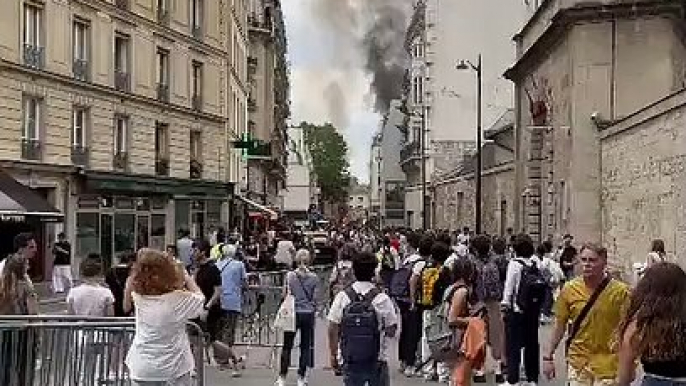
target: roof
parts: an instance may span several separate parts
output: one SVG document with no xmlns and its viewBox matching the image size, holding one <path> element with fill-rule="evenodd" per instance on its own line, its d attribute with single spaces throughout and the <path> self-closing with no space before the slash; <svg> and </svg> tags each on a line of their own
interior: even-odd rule
<svg viewBox="0 0 686 386">
<path fill-rule="evenodd" d="M 484 138 L 491 139 L 500 134 L 514 128 L 515 118 L 515 113 L 514 109 L 510 108 L 505 111 L 494 123 L 490 128 L 484 131 Z"/>
</svg>

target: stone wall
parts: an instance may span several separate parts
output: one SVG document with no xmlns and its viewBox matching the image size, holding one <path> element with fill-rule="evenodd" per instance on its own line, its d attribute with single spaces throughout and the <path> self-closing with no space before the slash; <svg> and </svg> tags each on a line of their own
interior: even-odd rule
<svg viewBox="0 0 686 386">
<path fill-rule="evenodd" d="M 683 193 L 686 188 L 686 106 L 686 92 L 681 92 L 637 113 L 603 132 L 602 145 L 602 223 L 603 241 L 609 249 L 615 265 L 626 273 L 630 272 L 633 262 L 644 262 L 652 239 L 663 238 L 669 254 L 673 256 L 680 262 L 684 262 L 686 242 L 686 198 Z"/>
<path fill-rule="evenodd" d="M 516 198 L 514 187 L 514 164 L 506 164 L 484 171 L 482 179 L 482 231 L 489 234 L 502 234 L 509 227 L 514 227 L 515 215 L 513 208 L 513 203 Z M 474 229 L 475 221 L 474 206 L 475 200 L 475 183 L 474 176 L 470 174 L 434 184 L 434 228 L 456 230 L 466 226 Z"/>
</svg>

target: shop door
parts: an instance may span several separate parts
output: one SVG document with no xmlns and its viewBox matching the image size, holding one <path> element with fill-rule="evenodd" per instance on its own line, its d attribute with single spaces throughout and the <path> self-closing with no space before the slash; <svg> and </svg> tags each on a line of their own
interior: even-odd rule
<svg viewBox="0 0 686 386">
<path fill-rule="evenodd" d="M 136 250 L 140 250 L 142 248 L 146 248 L 150 246 L 150 228 L 149 224 L 150 220 L 150 216 L 138 214 L 136 222 Z"/>
<path fill-rule="evenodd" d="M 102 214 L 100 217 L 100 251 L 103 262 L 105 273 L 114 264 L 113 241 L 113 214 Z"/>
</svg>

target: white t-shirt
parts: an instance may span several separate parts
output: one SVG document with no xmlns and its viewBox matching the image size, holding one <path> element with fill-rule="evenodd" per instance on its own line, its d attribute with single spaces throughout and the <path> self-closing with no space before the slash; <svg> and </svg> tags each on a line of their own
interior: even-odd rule
<svg viewBox="0 0 686 386">
<path fill-rule="evenodd" d="M 130 371 L 131 379 L 139 381 L 167 381 L 178 378 L 191 372 L 194 368 L 194 360 L 186 330 L 186 322 L 190 319 L 198 317 L 202 312 L 205 299 L 201 293 L 194 293 L 186 291 L 175 291 L 163 295 L 155 296 L 143 296 L 134 292 L 132 296 L 135 307 L 135 336 L 126 359 L 126 364 Z"/>
<path fill-rule="evenodd" d="M 97 284 L 87 283 L 84 283 L 71 289 L 67 295 L 66 302 L 70 305 L 75 315 L 101 317 L 107 316 L 107 309 L 114 304 L 114 297 L 110 289 Z"/>
<path fill-rule="evenodd" d="M 399 319 L 393 302 L 389 296 L 385 293 L 381 293 L 373 299 L 372 304 L 377 314 L 378 320 L 383 329 L 387 329 L 394 326 L 399 327 Z M 344 309 L 350 304 L 350 300 L 345 292 L 339 292 L 335 298 L 331 306 L 328 316 L 329 321 L 336 324 L 341 324 Z M 389 361 L 389 351 L 392 347 L 393 337 L 386 336 L 382 331 L 381 345 L 379 355 L 379 360 L 384 361 Z M 365 295 L 376 286 L 372 283 L 355 281 L 351 287 L 359 294 Z"/>
</svg>

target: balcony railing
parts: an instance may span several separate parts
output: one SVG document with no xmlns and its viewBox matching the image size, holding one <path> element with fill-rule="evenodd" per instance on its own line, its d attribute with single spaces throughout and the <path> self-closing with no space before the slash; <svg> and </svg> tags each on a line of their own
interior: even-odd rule
<svg viewBox="0 0 686 386">
<path fill-rule="evenodd" d="M 89 81 L 90 70 L 89 63 L 86 59 L 81 59 L 75 58 L 73 64 L 73 73 L 75 78 L 84 81 Z"/>
<path fill-rule="evenodd" d="M 157 19 L 158 23 L 163 25 L 168 26 L 170 21 L 170 14 L 168 10 L 161 8 L 157 10 Z"/>
<path fill-rule="evenodd" d="M 155 166 L 155 171 L 157 176 L 168 176 L 169 174 L 169 160 L 163 157 L 158 156 L 156 159 Z"/>
<path fill-rule="evenodd" d="M 203 170 L 203 165 L 200 161 L 192 159 L 190 162 L 189 166 L 190 176 L 191 179 L 200 179 L 202 178 Z"/>
<path fill-rule="evenodd" d="M 125 10 L 129 10 L 130 6 L 130 1 L 128 0 L 116 0 L 115 3 L 116 7 Z"/>
<path fill-rule="evenodd" d="M 73 164 L 79 166 L 87 166 L 89 161 L 89 153 L 88 148 L 81 145 L 72 145 L 71 152 L 71 159 Z"/>
<path fill-rule="evenodd" d="M 195 38 L 197 40 L 203 40 L 203 32 L 201 27 L 199 26 L 192 26 L 191 32 L 194 39 Z"/>
<path fill-rule="evenodd" d="M 121 70 L 115 70 L 115 89 L 119 91 L 130 92 L 130 74 Z"/>
<path fill-rule="evenodd" d="M 257 109 L 257 104 L 254 98 L 250 97 L 247 102 L 247 108 L 249 112 L 255 112 Z"/>
<path fill-rule="evenodd" d="M 44 69 L 44 47 L 37 46 L 32 44 L 25 43 L 23 49 L 23 56 L 24 64 L 31 67 L 38 69 Z"/>
<path fill-rule="evenodd" d="M 407 144 L 401 149 L 400 154 L 400 159 L 401 163 L 405 162 L 415 157 L 419 157 L 419 153 L 420 147 L 418 141 L 414 141 Z"/>
<path fill-rule="evenodd" d="M 192 109 L 196 111 L 202 111 L 203 105 L 202 95 L 193 95 L 192 98 Z"/>
<path fill-rule="evenodd" d="M 160 101 L 167 103 L 169 102 L 169 85 L 160 83 L 157 86 L 157 99 Z"/>
<path fill-rule="evenodd" d="M 113 159 L 113 168 L 116 170 L 122 171 L 126 171 L 128 168 L 128 153 L 119 151 L 114 154 Z"/>
<path fill-rule="evenodd" d="M 40 161 L 42 158 L 42 145 L 39 139 L 22 139 L 22 159 Z"/>
</svg>

